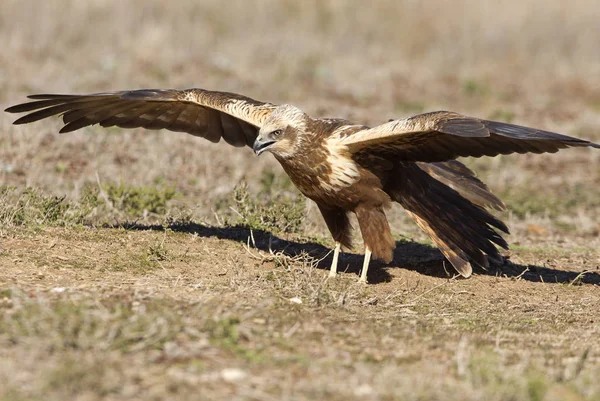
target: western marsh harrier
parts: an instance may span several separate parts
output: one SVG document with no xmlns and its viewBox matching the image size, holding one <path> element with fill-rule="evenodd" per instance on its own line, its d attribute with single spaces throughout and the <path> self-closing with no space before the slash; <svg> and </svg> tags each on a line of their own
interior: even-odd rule
<svg viewBox="0 0 600 401">
<path fill-rule="evenodd" d="M 472 272 L 471 262 L 486 268 L 490 260 L 501 260 L 497 247 L 507 248 L 507 244 L 497 230 L 508 233 L 507 226 L 485 209 L 503 209 L 504 205 L 467 167 L 454 159 L 458 157 L 477 157 L 516 153 L 553 153 L 568 147 L 600 147 L 588 141 L 546 131 L 510 124 L 473 118 L 446 111 L 431 112 L 389 122 L 372 128 L 340 119 L 315 119 L 293 106 L 264 103 L 237 94 L 199 89 L 177 90 L 148 89 L 80 95 L 41 94 L 29 96 L 32 101 L 5 109 L 11 113 L 28 113 L 13 123 L 23 124 L 60 114 L 65 125 L 59 132 L 65 133 L 96 124 L 106 127 L 161 129 L 186 132 L 218 143 L 222 139 L 236 147 L 250 146 L 257 155 L 266 152 L 272 153 L 301 192 L 317 204 L 336 243 L 330 275 L 335 277 L 341 246 L 351 247 L 349 213 L 356 213 L 365 246 L 365 255 L 360 280 L 366 282 L 370 256 L 391 263 L 395 244 L 384 212 L 394 202 L 399 203 L 417 222 L 461 275 L 468 278 Z"/>
</svg>

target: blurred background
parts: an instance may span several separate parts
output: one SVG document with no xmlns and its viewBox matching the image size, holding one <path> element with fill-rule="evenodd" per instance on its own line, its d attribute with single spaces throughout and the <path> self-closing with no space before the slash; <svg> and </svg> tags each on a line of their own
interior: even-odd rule
<svg viewBox="0 0 600 401">
<path fill-rule="evenodd" d="M 323 0 L 205 1 L 115 0 L 3 0 L 0 6 L 0 36 L 4 48 L 0 55 L 0 107 L 22 102 L 28 93 L 82 93 L 124 89 L 197 87 L 237 92 L 260 100 L 295 104 L 312 115 L 349 118 L 363 124 L 376 124 L 425 111 L 447 109 L 474 116 L 533 126 L 598 141 L 600 135 L 600 8 L 595 0 L 506 0 L 486 3 L 474 0 L 438 1 L 397 0 L 361 1 Z M 90 128 L 58 137 L 59 119 L 19 127 L 11 126 L 14 116 L 0 112 L 0 182 L 20 189 L 30 186 L 77 200 L 85 183 L 122 182 L 135 186 L 174 186 L 178 195 L 171 204 L 192 209 L 194 219 L 214 224 L 219 205 L 244 178 L 251 193 L 288 191 L 293 199 L 297 193 L 286 184 L 283 172 L 271 156 L 256 159 L 249 149 L 235 149 L 178 133 Z M 510 207 L 503 217 L 509 220 L 516 241 L 531 238 L 597 239 L 600 228 L 600 152 L 579 148 L 554 155 L 519 155 L 467 161 Z M 391 211 L 394 231 L 420 236 L 401 211 Z M 305 230 L 324 233 L 314 206 L 309 204 Z"/>
</svg>

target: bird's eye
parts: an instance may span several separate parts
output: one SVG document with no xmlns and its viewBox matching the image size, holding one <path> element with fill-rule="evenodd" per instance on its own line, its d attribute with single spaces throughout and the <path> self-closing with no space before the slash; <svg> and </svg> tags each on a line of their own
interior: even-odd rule
<svg viewBox="0 0 600 401">
<path fill-rule="evenodd" d="M 279 129 L 277 130 L 276 130 L 271 133 L 271 137 L 276 138 L 280 137 L 282 133 L 282 131 L 283 130 Z"/>
</svg>

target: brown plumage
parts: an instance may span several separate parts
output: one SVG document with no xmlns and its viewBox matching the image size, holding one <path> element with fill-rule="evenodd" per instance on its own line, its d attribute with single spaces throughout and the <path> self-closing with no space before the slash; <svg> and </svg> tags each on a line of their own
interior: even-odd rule
<svg viewBox="0 0 600 401">
<path fill-rule="evenodd" d="M 356 214 L 366 250 L 361 280 L 365 281 L 370 255 L 391 263 L 395 246 L 385 212 L 393 202 L 399 203 L 429 236 L 460 274 L 467 277 L 472 273 L 471 262 L 487 268 L 490 259 L 501 260 L 497 246 L 507 248 L 507 244 L 497 230 L 508 233 L 508 228 L 485 208 L 502 210 L 505 206 L 467 167 L 453 159 L 467 156 L 476 157 L 515 153 L 552 153 L 567 147 L 600 147 L 588 141 L 537 129 L 468 117 L 455 113 L 442 111 L 422 114 L 370 128 L 338 119 L 314 119 L 291 105 L 276 106 L 236 94 L 198 89 L 180 90 L 162 90 L 151 89 L 80 95 L 32 95 L 33 101 L 8 108 L 7 113 L 29 113 L 17 120 L 15 124 L 29 123 L 55 115 L 61 115 L 64 123 L 61 133 L 96 124 L 106 127 L 161 129 L 186 132 L 217 143 L 221 138 L 231 145 L 252 147 L 257 155 L 267 150 L 273 154 L 302 193 L 316 202 L 336 243 L 331 275 L 335 275 L 340 245 L 351 247 L 350 212 Z"/>
</svg>

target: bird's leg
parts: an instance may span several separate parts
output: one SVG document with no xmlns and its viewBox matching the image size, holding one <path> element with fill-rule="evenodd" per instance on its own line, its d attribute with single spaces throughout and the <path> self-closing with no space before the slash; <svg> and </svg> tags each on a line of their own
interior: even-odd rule
<svg viewBox="0 0 600 401">
<path fill-rule="evenodd" d="M 367 274 L 371 256 L 371 251 L 369 247 L 365 245 L 365 252 L 362 271 L 360 277 L 359 282 L 363 283 L 367 283 Z"/>
<path fill-rule="evenodd" d="M 333 258 L 332 263 L 330 269 L 329 277 L 336 277 L 339 255 L 341 248 L 341 243 L 336 241 Z"/>
</svg>

